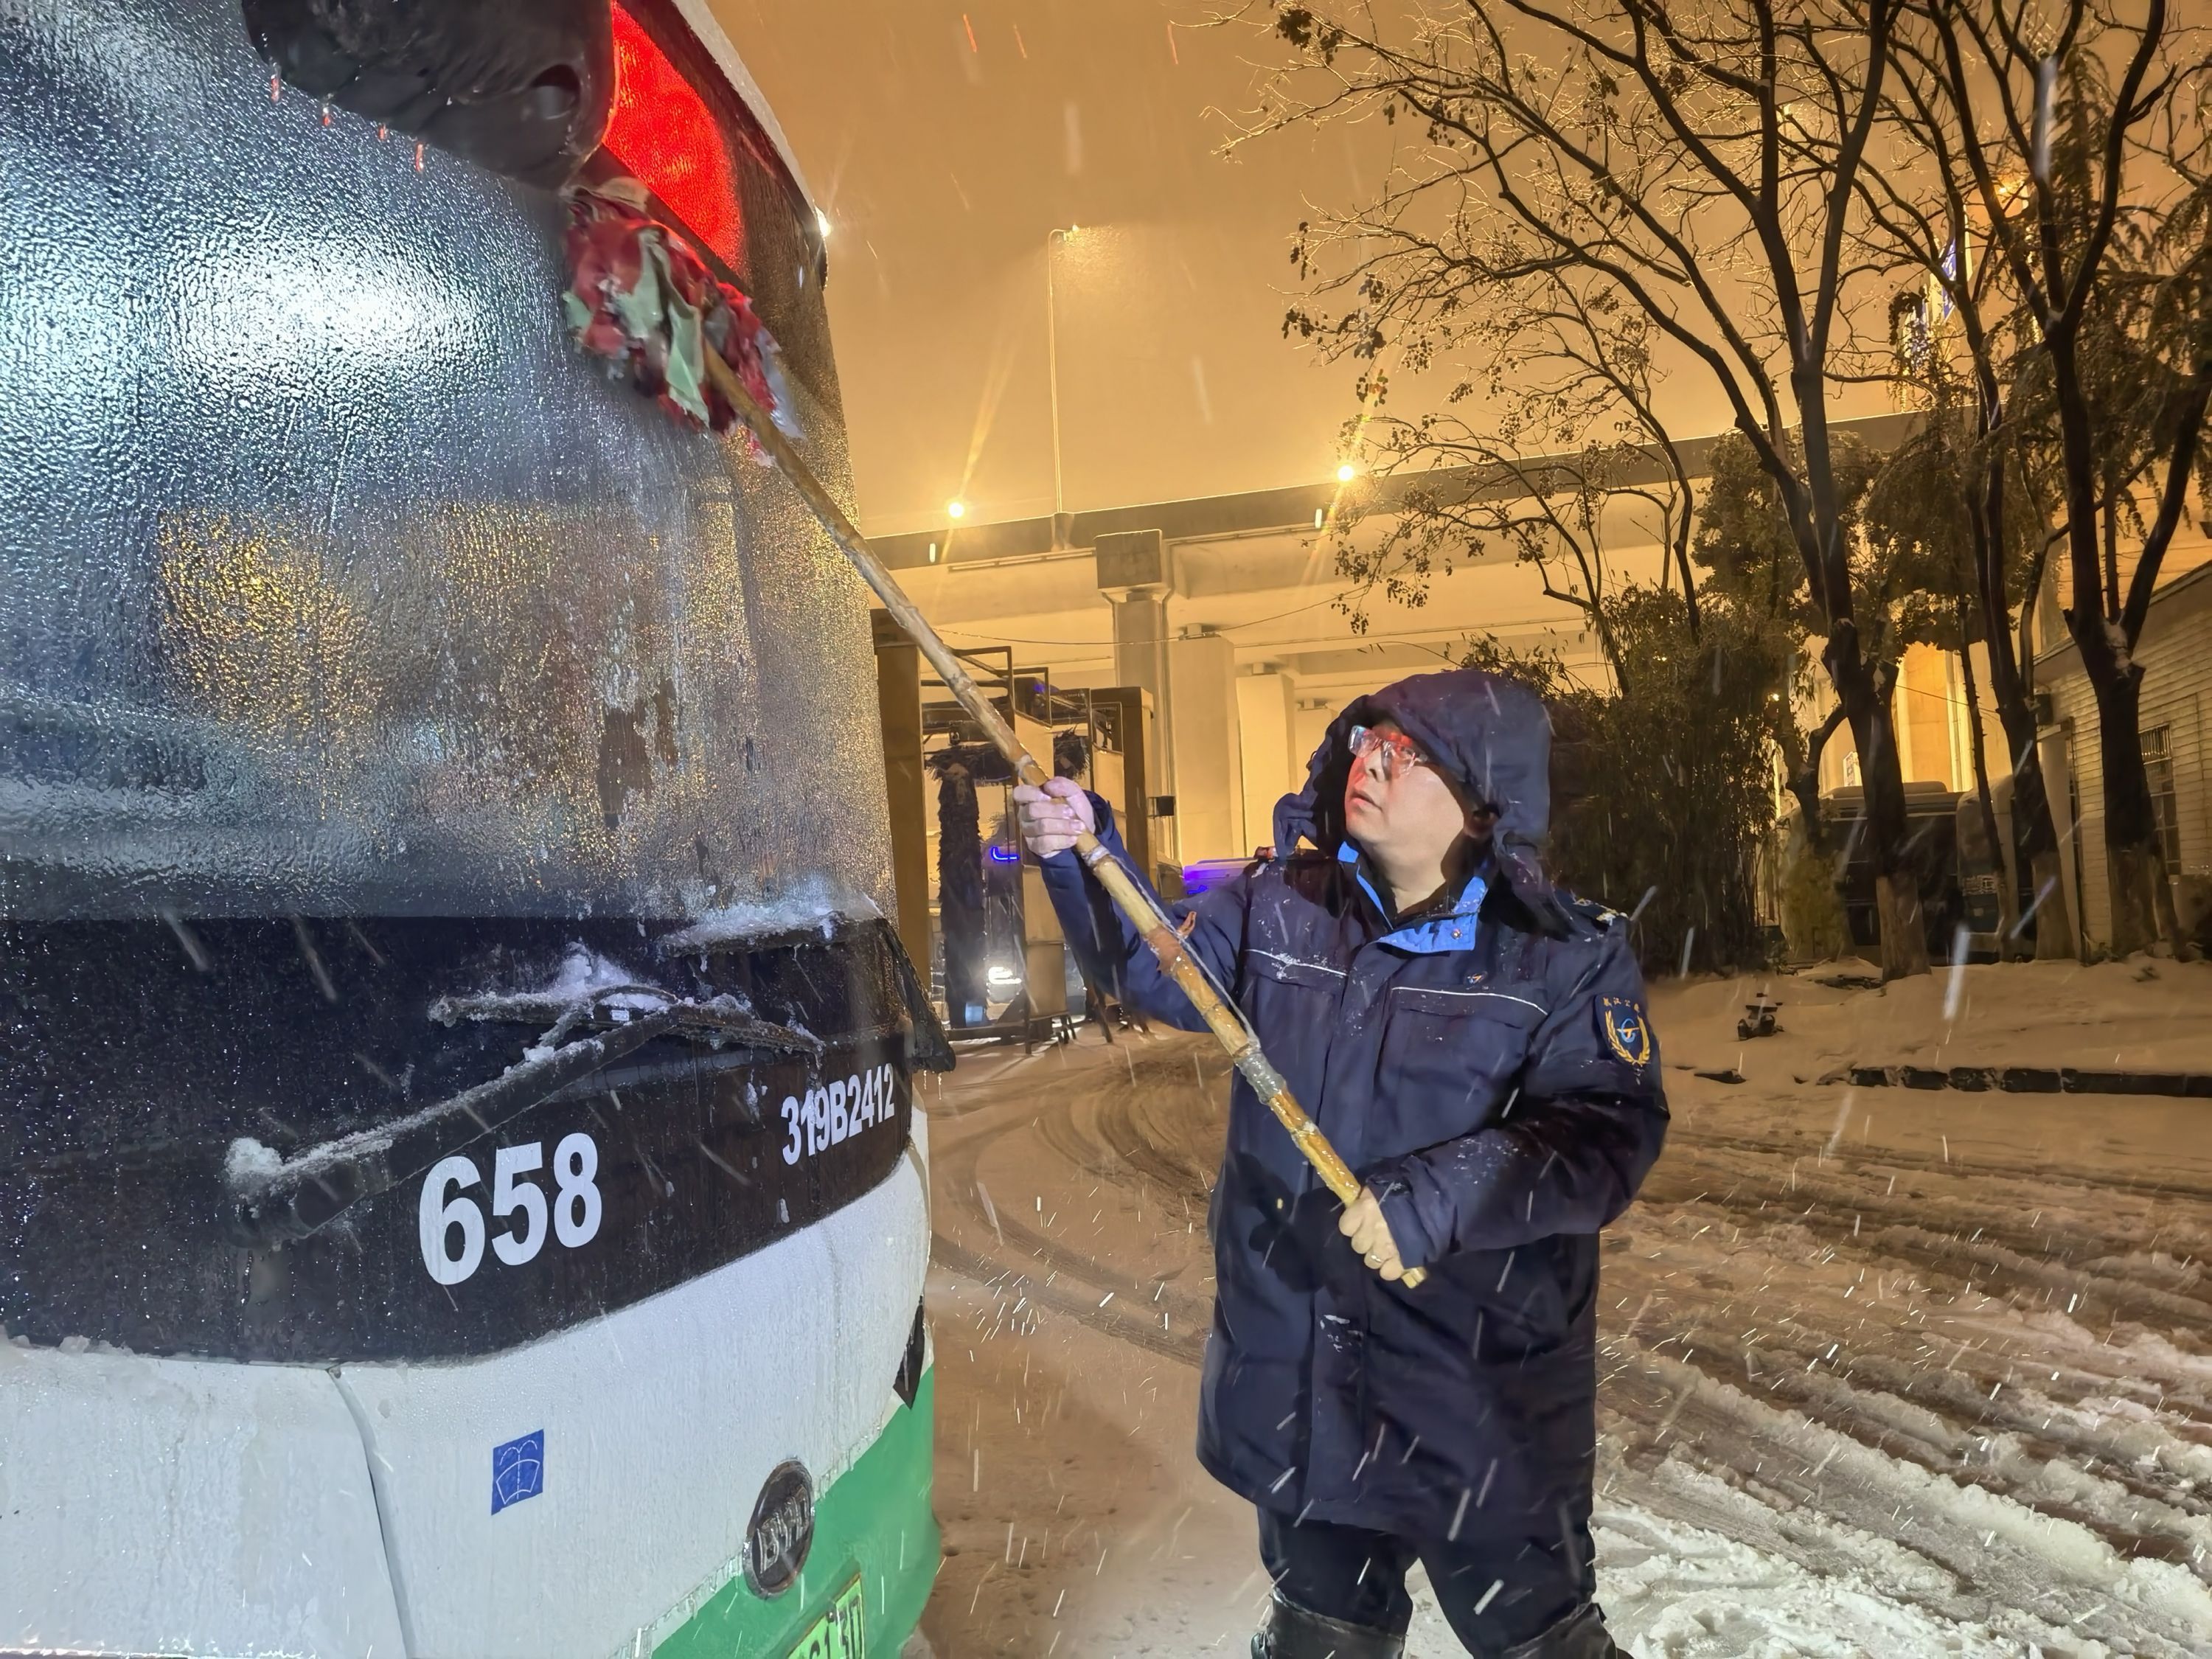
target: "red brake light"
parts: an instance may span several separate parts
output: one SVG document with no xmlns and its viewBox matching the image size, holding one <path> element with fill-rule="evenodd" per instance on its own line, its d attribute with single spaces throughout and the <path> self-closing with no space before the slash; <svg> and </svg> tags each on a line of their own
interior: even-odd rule
<svg viewBox="0 0 2212 1659">
<path fill-rule="evenodd" d="M 708 104 L 635 20 L 618 3 L 612 9 L 617 77 L 614 103 L 605 143 L 607 149 L 678 216 L 692 234 L 740 275 L 745 274 L 744 226 L 736 190 L 736 170 L 726 136 Z"/>
</svg>

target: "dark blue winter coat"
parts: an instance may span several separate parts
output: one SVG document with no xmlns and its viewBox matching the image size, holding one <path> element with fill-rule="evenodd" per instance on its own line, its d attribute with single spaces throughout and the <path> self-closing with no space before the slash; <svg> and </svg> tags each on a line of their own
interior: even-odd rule
<svg viewBox="0 0 2212 1659">
<path fill-rule="evenodd" d="M 1205 1371 L 1199 1455 L 1215 1477 L 1259 1505 L 1416 1538 L 1550 1537 L 1589 1515 L 1595 1438 L 1595 1324 L 1599 1230 L 1624 1210 L 1659 1152 L 1668 1118 L 1640 976 L 1619 919 L 1549 886 L 1537 856 L 1547 808 L 1548 727 L 1540 703 L 1527 690 L 1471 670 L 1412 678 L 1356 702 L 1338 717 L 1313 759 L 1306 788 L 1278 806 L 1276 858 L 1186 906 L 1188 945 L 1239 1001 L 1297 1097 L 1352 1167 L 1377 1192 L 1403 1261 L 1429 1271 L 1417 1291 L 1382 1282 L 1336 1229 L 1341 1211 L 1258 1097 L 1238 1078 L 1211 1218 L 1218 1287 Z M 1399 927 L 1341 827 L 1350 730 L 1389 715 L 1472 794 L 1499 811 L 1493 854 L 1447 912 Z M 1156 1018 L 1194 1030 L 1201 1022 L 1072 853 L 1044 860 L 1044 876 L 1068 936 L 1093 975 Z M 1120 848 L 1101 802 L 1103 838 Z"/>
</svg>

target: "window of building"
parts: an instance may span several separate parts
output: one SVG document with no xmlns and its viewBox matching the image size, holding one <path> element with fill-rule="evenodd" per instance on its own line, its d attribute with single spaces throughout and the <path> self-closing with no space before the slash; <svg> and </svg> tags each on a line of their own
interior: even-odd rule
<svg viewBox="0 0 2212 1659">
<path fill-rule="evenodd" d="M 2179 875 L 2181 866 L 2179 817 L 2172 757 L 2170 746 L 2170 727 L 2162 726 L 2144 731 L 2141 738 L 2146 774 L 2164 863 L 2169 877 Z"/>
</svg>

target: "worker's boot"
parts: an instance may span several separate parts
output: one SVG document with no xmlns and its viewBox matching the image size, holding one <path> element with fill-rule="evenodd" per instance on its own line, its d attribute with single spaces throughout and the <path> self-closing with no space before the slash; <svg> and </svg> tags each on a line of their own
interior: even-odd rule
<svg viewBox="0 0 2212 1659">
<path fill-rule="evenodd" d="M 1595 1602 L 1586 1603 L 1534 1638 L 1504 1650 L 1498 1659 L 1632 1659 L 1613 1640 L 1605 1625 L 1601 1612 Z"/>
<path fill-rule="evenodd" d="M 1272 1597 L 1265 1626 L 1252 1639 L 1252 1659 L 1401 1659 L 1404 1647 L 1403 1636 L 1383 1630 L 1347 1623 L 1313 1612 L 1289 1601 L 1278 1589 Z"/>
</svg>

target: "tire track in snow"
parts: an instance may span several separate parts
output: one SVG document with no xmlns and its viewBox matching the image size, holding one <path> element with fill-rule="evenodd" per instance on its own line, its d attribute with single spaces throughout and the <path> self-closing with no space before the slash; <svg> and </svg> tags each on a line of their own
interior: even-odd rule
<svg viewBox="0 0 2212 1659">
<path fill-rule="evenodd" d="M 1886 1455 L 1841 1431 L 1759 1401 L 1698 1369 L 1634 1347 L 1608 1377 L 1601 1413 L 1609 1434 L 1623 1438 L 1624 1486 L 1640 1503 L 1820 1570 L 1882 1583 L 1888 1593 L 1952 1622 L 1990 1624 L 2020 1639 L 2061 1652 L 2068 1633 L 2129 1654 L 2200 1655 L 2212 1623 L 2212 1594 L 2182 1566 L 2130 1555 L 2078 1522 L 2040 1513 L 1976 1483 L 1956 1481 L 1910 1460 Z M 1668 1504 L 1670 1462 L 1720 1478 L 1698 1505 Z M 1888 1543 L 1938 1571 L 1908 1574 L 1869 1540 Z M 1830 1525 L 1808 1529 L 1793 1522 L 1815 1516 Z M 1674 1490 L 1697 1490 L 1675 1479 Z"/>
<path fill-rule="evenodd" d="M 1667 1153 L 1606 1252 L 1604 1420 L 1621 1457 L 1615 1477 L 1634 1499 L 1814 1567 L 1881 1583 L 1948 1620 L 1974 1620 L 2045 1651 L 2198 1654 L 2212 1647 L 2212 1595 L 2204 1580 L 2212 1531 L 2212 1365 L 2198 1352 L 2212 1310 L 2197 1253 L 2212 1245 L 2212 1188 L 2191 1180 L 2185 1159 L 2150 1182 L 2155 1136 L 2111 1159 L 2043 1166 L 1946 1144 L 1935 1157 L 1844 1135 L 1855 1115 L 1832 1092 L 1771 1100 L 1771 1133 L 1725 1133 L 1706 1125 L 1746 1098 L 1682 1114 Z M 2128 1106 L 2081 1098 L 2039 1126 L 2061 1146 L 2094 1121 L 2107 1139 L 2125 1140 Z M 1881 1567 L 1885 1548 L 1902 1549 L 1923 1567 Z M 1814 1515 L 1841 1530 L 1807 1534 Z"/>
<path fill-rule="evenodd" d="M 1158 1328 L 1110 1310 L 1111 1304 L 1095 1303 L 1059 1285 L 1050 1279 L 1042 1279 L 971 1250 L 939 1233 L 934 1237 L 933 1262 L 970 1279 L 999 1297 L 1003 1308 L 1012 1297 L 1011 1314 L 1025 1300 L 1073 1316 L 1095 1330 L 1194 1368 L 1202 1365 L 1206 1335 Z"/>
<path fill-rule="evenodd" d="M 1212 1317 L 1212 1299 L 1171 1288 L 1166 1274 L 1147 1278 L 1046 1236 L 1011 1211 L 987 1200 L 980 1170 L 988 1154 L 1007 1141 L 1029 1136 L 1036 1145 L 1016 1152 L 1057 1158 L 1063 1168 L 1028 1171 L 1029 1185 L 1057 1189 L 1077 1178 L 1125 1188 L 1142 1172 L 1166 1178 L 1178 1202 L 1186 1196 L 1188 1171 L 1131 1119 L 1132 1100 L 1180 1091 L 1187 1103 L 1193 1099 L 1192 1058 L 1177 1041 L 1165 1055 L 1149 1053 L 1139 1062 L 1133 1037 L 1125 1036 L 1114 1050 L 1060 1049 L 1062 1065 L 1076 1054 L 1084 1086 L 1060 1097 L 1049 1083 L 1057 1070 L 1031 1066 L 1018 1079 L 1008 1078 L 1022 1063 L 994 1069 L 932 1126 L 949 1129 L 933 1145 L 933 1184 L 973 1224 L 972 1245 L 937 1231 L 932 1259 L 993 1291 L 1006 1315 L 1025 1301 L 1068 1315 L 1095 1329 L 1182 1364 L 1200 1366 Z M 1118 1068 L 1135 1087 L 1117 1091 L 1109 1085 Z M 1078 1291 L 1064 1280 L 1082 1284 L 1105 1297 Z M 1196 1249 L 1206 1256 L 1205 1236 L 1198 1234 Z"/>
<path fill-rule="evenodd" d="M 1604 1481 L 1647 1522 L 1686 1522 L 1837 1583 L 1839 1595 L 1881 1600 L 2015 1652 L 2185 1654 L 2212 1651 L 2212 1594 L 2204 1583 L 2212 1523 L 2212 1287 L 2197 1252 L 2212 1253 L 2212 1189 L 2183 1164 L 2144 1182 L 2133 1167 L 2041 1169 L 2013 1155 L 1929 1156 L 1886 1145 L 1836 1144 L 1837 1094 L 1771 1101 L 1771 1133 L 1749 1133 L 1686 1110 L 1643 1198 L 1607 1238 L 1602 1262 Z M 1122 1310 L 1133 1297 L 1159 1296 L 1177 1325 L 1205 1304 L 1131 1261 L 1088 1254 L 987 1205 L 975 1194 L 976 1169 L 1039 1160 L 1033 1184 L 1064 1196 L 1098 1183 L 1191 1226 L 1218 1161 L 1224 1081 L 1191 1072 L 1197 1041 L 1172 1037 L 1072 1054 L 983 1086 L 996 1111 L 969 1104 L 940 1126 L 938 1191 L 958 1207 L 963 1239 L 940 1242 L 939 1261 L 999 1290 L 1002 1309 L 1039 1304 L 1163 1356 L 1197 1364 L 1203 1328 L 1164 1334 Z M 2067 1097 L 2067 1112 L 2096 1111 L 2106 1140 L 2119 1133 L 2127 1106 Z M 1200 1232 L 1185 1254 L 1194 1273 L 1208 1255 Z"/>
</svg>

